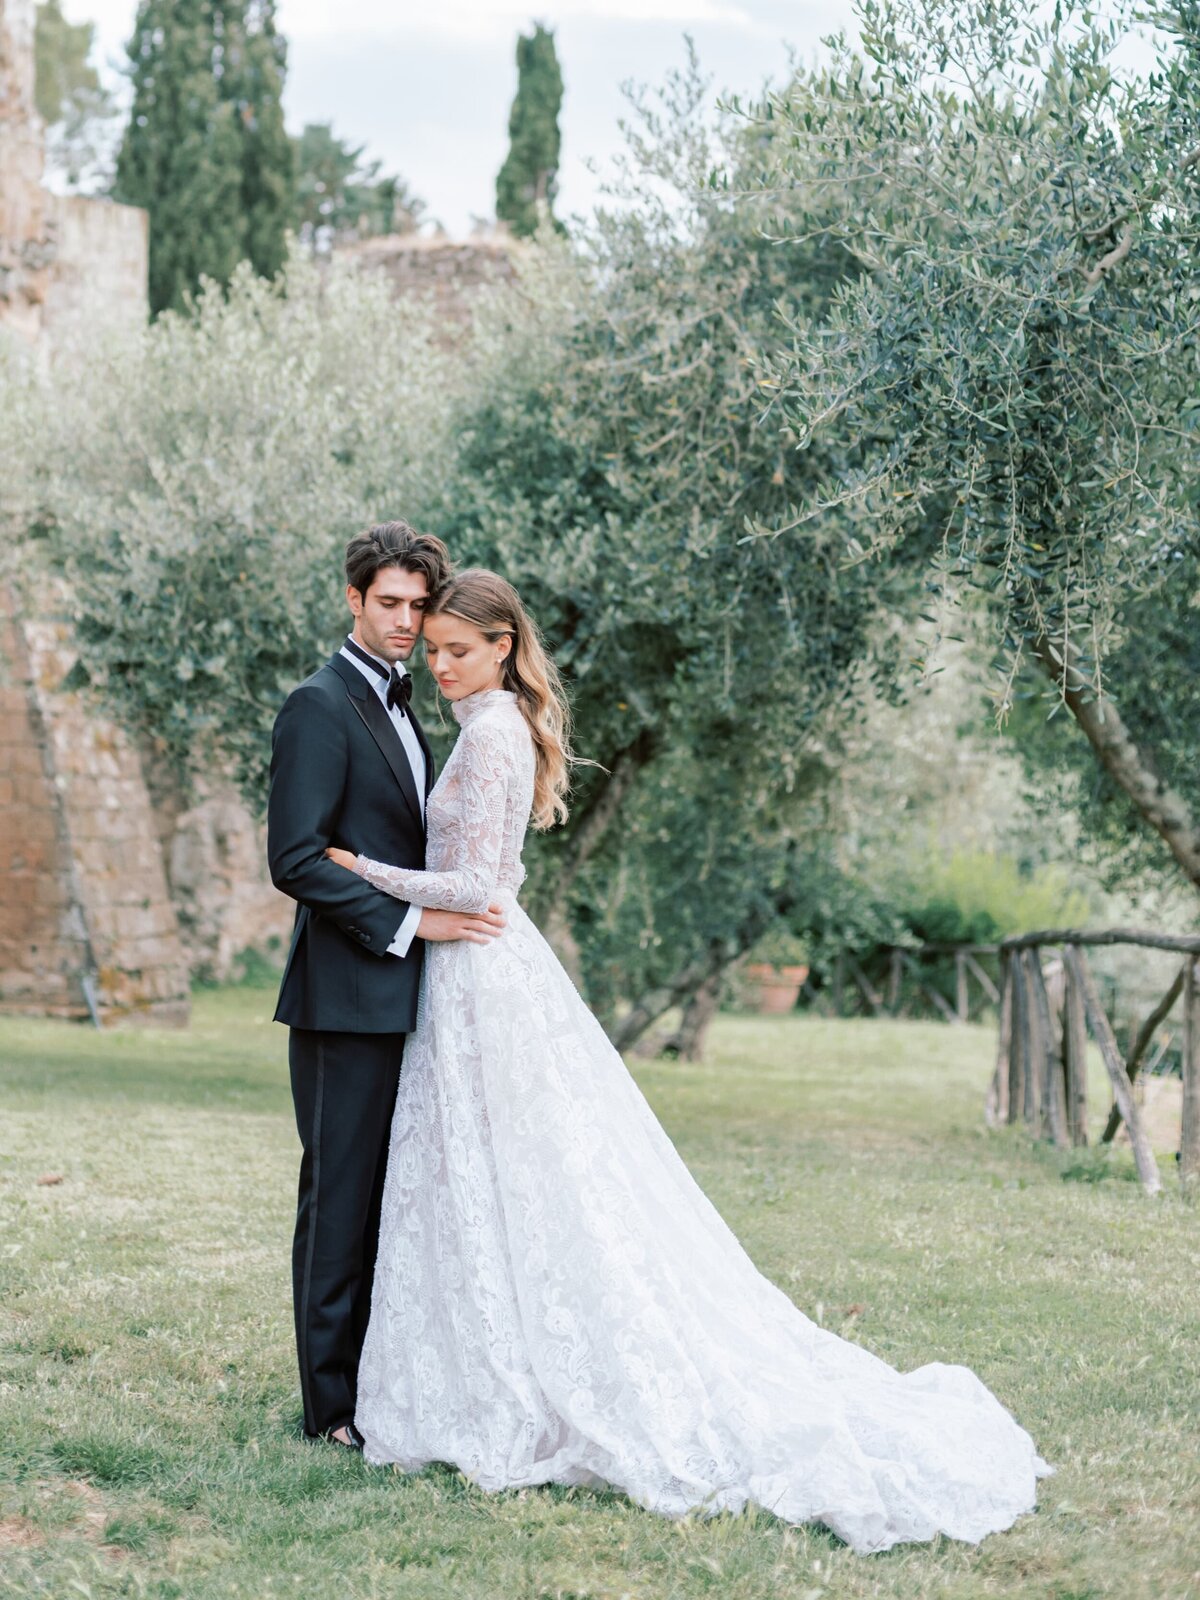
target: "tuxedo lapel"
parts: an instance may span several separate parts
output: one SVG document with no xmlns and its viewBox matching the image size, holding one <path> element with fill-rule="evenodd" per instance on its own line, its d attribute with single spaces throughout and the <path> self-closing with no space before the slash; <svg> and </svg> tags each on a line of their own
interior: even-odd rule
<svg viewBox="0 0 1200 1600">
<path fill-rule="evenodd" d="M 351 705 L 370 733 L 389 766 L 419 826 L 424 830 L 421 807 L 412 770 L 399 735 L 377 694 L 371 691 L 365 678 L 342 656 L 336 655 L 330 664 L 342 679 L 348 689 Z M 427 755 L 426 768 L 428 773 L 429 759 Z"/>
<path fill-rule="evenodd" d="M 376 694 L 368 693 L 363 701 L 353 700 L 352 704 L 372 735 L 388 763 L 419 825 L 423 827 L 420 802 L 411 768 L 401 740 L 386 710 Z"/>
</svg>

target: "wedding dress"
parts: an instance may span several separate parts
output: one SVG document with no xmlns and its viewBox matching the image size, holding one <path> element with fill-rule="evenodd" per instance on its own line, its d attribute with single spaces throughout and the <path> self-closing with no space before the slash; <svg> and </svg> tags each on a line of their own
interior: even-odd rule
<svg viewBox="0 0 1200 1600">
<path fill-rule="evenodd" d="M 944 1534 L 974 1542 L 1034 1508 L 1036 1478 L 1048 1471 L 1027 1435 L 970 1370 L 934 1362 L 906 1375 L 811 1322 L 759 1272 L 694 1181 L 617 1054 L 515 897 L 525 875 L 520 856 L 533 795 L 534 759 L 530 733 L 512 694 L 496 689 L 454 703 L 460 737 L 428 801 L 427 872 L 407 871 L 360 858 L 356 869 L 374 885 L 418 905 L 475 912 L 498 900 L 507 907 L 507 931 L 490 944 L 430 943 L 417 1027 L 407 1043 L 392 1131 L 371 1317 L 360 1368 L 357 1418 L 368 1461 L 414 1470 L 434 1461 L 451 1463 L 488 1491 L 549 1482 L 615 1486 L 650 1510 L 670 1516 L 761 1506 L 792 1523 L 820 1521 L 861 1553 Z"/>
</svg>

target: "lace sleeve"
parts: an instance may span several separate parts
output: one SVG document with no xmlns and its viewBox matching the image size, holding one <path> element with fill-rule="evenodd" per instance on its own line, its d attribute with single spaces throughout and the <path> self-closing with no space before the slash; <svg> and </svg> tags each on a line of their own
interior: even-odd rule
<svg viewBox="0 0 1200 1600">
<path fill-rule="evenodd" d="M 457 815 L 447 842 L 450 866 L 438 872 L 403 869 L 358 856 L 355 869 L 362 878 L 393 897 L 422 907 L 476 913 L 485 911 L 495 896 L 504 835 L 507 795 L 512 772 L 512 754 L 500 728 L 477 723 L 463 730 L 454 755 Z"/>
</svg>

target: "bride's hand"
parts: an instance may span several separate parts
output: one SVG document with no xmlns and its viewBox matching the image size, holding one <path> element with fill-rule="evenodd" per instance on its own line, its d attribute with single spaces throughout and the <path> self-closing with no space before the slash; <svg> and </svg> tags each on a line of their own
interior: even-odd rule
<svg viewBox="0 0 1200 1600">
<path fill-rule="evenodd" d="M 352 871 L 356 868 L 357 857 L 355 853 L 335 847 L 330 847 L 325 850 L 324 854 L 338 865 Z"/>
</svg>

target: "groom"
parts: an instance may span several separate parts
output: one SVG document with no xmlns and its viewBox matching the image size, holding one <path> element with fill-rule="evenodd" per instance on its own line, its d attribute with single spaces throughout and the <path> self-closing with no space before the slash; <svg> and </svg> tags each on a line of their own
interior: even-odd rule
<svg viewBox="0 0 1200 1600">
<path fill-rule="evenodd" d="M 323 853 L 331 845 L 411 869 L 425 866 L 425 802 L 433 781 L 432 753 L 409 703 L 412 682 L 404 667 L 421 633 L 426 605 L 451 574 L 444 543 L 398 520 L 369 528 L 347 545 L 345 571 L 353 631 L 331 660 L 288 695 L 274 726 L 268 818 L 268 856 L 273 883 L 298 903 L 294 931 L 275 1016 L 289 1027 L 290 1076 L 302 1154 L 293 1256 L 294 1307 L 306 1435 L 361 1448 L 354 1422 L 358 1364 L 369 1315 L 388 1141 L 406 1034 L 415 1026 L 423 940 L 489 942 L 505 925 L 497 908 L 477 917 L 404 905 L 331 862 Z"/>
</svg>

